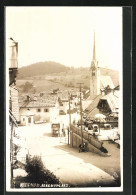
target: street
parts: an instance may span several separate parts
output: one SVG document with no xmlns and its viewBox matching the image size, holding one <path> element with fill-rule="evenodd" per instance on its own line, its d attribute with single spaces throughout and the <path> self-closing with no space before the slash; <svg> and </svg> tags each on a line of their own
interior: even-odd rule
<svg viewBox="0 0 136 195">
<path fill-rule="evenodd" d="M 71 148 L 67 143 L 67 137 L 52 137 L 51 130 L 51 124 L 47 123 L 48 124 L 39 124 L 31 126 L 20 126 L 17 131 L 20 132 L 22 137 L 26 140 L 26 145 L 30 155 L 40 155 L 47 169 L 51 171 L 59 178 L 62 183 L 67 184 L 71 186 L 86 186 L 90 187 L 95 186 L 117 186 L 116 180 L 120 177 L 120 164 L 119 160 L 120 150 L 116 146 L 112 144 L 108 144 L 108 142 L 104 142 L 104 145 L 110 149 L 111 157 L 102 157 L 94 153 L 89 152 L 83 153 L 79 153 L 77 148 Z"/>
</svg>

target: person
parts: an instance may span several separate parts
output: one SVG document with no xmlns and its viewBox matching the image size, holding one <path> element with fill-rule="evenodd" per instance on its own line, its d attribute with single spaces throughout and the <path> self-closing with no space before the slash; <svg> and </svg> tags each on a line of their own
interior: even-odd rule
<svg viewBox="0 0 136 195">
<path fill-rule="evenodd" d="M 83 144 L 82 151 L 85 152 L 86 150 L 86 146 L 85 141 Z"/>
<path fill-rule="evenodd" d="M 76 122 L 75 119 L 74 117 L 73 124 L 77 123 Z"/>
<path fill-rule="evenodd" d="M 86 143 L 84 141 L 84 143 L 79 145 L 79 154 L 81 152 L 85 152 L 86 150 Z"/>
<path fill-rule="evenodd" d="M 79 144 L 79 154 L 82 150 L 82 146 L 83 145 Z"/>
<path fill-rule="evenodd" d="M 103 146 L 103 142 L 100 149 L 102 151 L 100 152 L 108 153 L 108 150 L 104 147 Z"/>
<path fill-rule="evenodd" d="M 65 131 L 63 127 L 62 130 L 62 136 L 65 137 Z"/>
<path fill-rule="evenodd" d="M 63 136 L 65 137 L 66 136 L 65 129 L 63 129 Z"/>
</svg>

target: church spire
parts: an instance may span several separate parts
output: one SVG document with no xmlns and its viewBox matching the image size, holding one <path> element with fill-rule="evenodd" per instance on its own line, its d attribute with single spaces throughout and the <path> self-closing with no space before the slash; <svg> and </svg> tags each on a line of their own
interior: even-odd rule
<svg viewBox="0 0 136 195">
<path fill-rule="evenodd" d="M 93 54 L 93 61 L 96 61 L 96 57 L 95 46 L 95 31 L 94 33 L 94 41 Z"/>
</svg>

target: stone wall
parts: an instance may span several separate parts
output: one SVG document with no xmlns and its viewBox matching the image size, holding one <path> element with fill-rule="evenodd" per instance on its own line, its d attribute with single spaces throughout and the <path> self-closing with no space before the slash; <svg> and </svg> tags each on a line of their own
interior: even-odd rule
<svg viewBox="0 0 136 195">
<path fill-rule="evenodd" d="M 102 146 L 103 142 L 100 141 L 92 135 L 91 135 L 87 132 L 83 131 L 83 142 L 86 143 L 86 150 L 92 152 L 96 153 L 103 156 L 110 156 L 110 154 L 102 152 L 100 149 Z M 70 143 L 71 147 L 73 147 L 78 148 L 79 146 L 82 142 L 81 129 L 78 128 L 72 125 L 71 124 L 70 133 Z"/>
</svg>

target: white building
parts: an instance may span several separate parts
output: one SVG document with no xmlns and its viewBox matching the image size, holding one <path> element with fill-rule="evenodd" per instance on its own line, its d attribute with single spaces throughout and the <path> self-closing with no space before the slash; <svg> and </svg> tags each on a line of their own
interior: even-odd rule
<svg viewBox="0 0 136 195">
<path fill-rule="evenodd" d="M 20 115 L 21 125 L 27 125 L 32 124 L 38 122 L 50 122 L 50 121 L 55 115 L 59 114 L 59 110 L 57 104 L 58 103 L 52 102 L 47 102 L 49 101 L 43 102 L 42 102 L 38 100 L 34 101 L 36 100 L 31 101 L 31 100 L 24 103 L 23 104 L 20 108 Z"/>
</svg>

